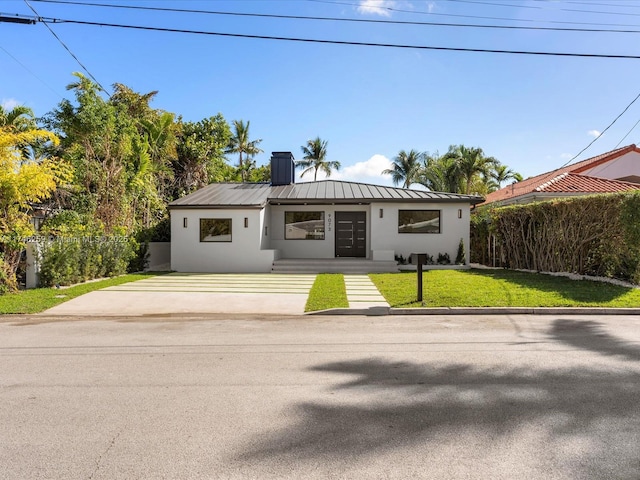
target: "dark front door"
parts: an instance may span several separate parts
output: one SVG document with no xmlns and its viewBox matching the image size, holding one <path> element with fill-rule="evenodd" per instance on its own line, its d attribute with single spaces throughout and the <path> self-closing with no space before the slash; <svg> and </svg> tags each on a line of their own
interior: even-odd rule
<svg viewBox="0 0 640 480">
<path fill-rule="evenodd" d="M 366 257 L 366 212 L 336 212 L 335 215 L 335 253 L 336 257 Z"/>
</svg>

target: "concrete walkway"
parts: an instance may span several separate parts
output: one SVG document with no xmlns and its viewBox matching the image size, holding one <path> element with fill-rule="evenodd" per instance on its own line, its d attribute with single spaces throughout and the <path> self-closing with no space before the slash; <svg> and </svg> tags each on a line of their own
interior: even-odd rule
<svg viewBox="0 0 640 480">
<path fill-rule="evenodd" d="M 389 305 L 368 276 L 369 275 L 344 275 L 344 279 L 349 307 L 353 309 L 367 309 L 373 307 L 389 307 Z"/>
<path fill-rule="evenodd" d="M 76 298 L 45 311 L 41 315 L 62 315 L 66 316 L 85 315 L 101 315 L 105 316 L 134 315 L 232 313 L 252 313 L 294 315 L 303 314 L 309 292 L 317 275 L 297 274 L 191 274 L 175 273 L 141 280 L 92 292 Z"/>
</svg>

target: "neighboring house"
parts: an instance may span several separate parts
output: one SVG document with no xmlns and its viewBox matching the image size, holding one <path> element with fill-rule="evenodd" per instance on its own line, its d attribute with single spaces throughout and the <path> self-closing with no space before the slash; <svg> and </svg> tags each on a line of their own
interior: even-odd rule
<svg viewBox="0 0 640 480">
<path fill-rule="evenodd" d="M 274 152 L 271 159 L 272 184 L 226 183 L 212 184 L 169 204 L 171 219 L 171 269 L 180 272 L 270 272 L 275 261 L 282 259 L 354 259 L 393 263 L 396 256 L 408 257 L 412 253 L 427 253 L 435 258 L 440 253 L 446 253 L 454 260 L 461 238 L 468 253 L 470 207 L 481 201 L 481 197 L 387 187 L 361 183 L 327 180 L 295 184 L 295 166 L 291 152 Z"/>
<path fill-rule="evenodd" d="M 538 175 L 513 184 L 488 194 L 483 205 L 491 204 L 500 205 L 520 204 L 571 196 L 601 193 L 612 193 L 640 189 L 640 149 L 634 145 L 629 145 L 556 170 Z"/>
</svg>

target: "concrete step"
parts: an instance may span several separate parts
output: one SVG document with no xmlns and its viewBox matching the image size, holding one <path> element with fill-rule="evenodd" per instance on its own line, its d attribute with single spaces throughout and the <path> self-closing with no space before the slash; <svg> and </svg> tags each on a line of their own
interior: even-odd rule
<svg viewBox="0 0 640 480">
<path fill-rule="evenodd" d="M 378 273 L 391 273 L 399 271 L 396 261 L 375 261 L 364 259 L 281 259 L 273 262 L 272 273 L 334 273 L 355 274 Z"/>
</svg>

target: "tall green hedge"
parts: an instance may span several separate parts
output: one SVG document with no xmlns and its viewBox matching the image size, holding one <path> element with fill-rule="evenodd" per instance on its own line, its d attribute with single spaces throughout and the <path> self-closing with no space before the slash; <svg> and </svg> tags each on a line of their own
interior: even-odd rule
<svg viewBox="0 0 640 480">
<path fill-rule="evenodd" d="M 587 196 L 506 207 L 479 209 L 472 217 L 471 240 L 471 254 L 472 262 L 503 267 L 554 272 L 564 272 L 618 278 L 640 284 L 640 190 L 629 193 Z"/>
<path fill-rule="evenodd" d="M 99 236 L 95 237 L 60 237 L 53 239 L 47 239 L 40 242 L 38 256 L 40 269 L 39 284 L 44 287 L 59 285 L 68 285 L 97 278 L 117 276 L 126 273 L 129 262 L 133 257 L 136 246 L 136 241 L 126 237 L 112 236 Z"/>
</svg>

